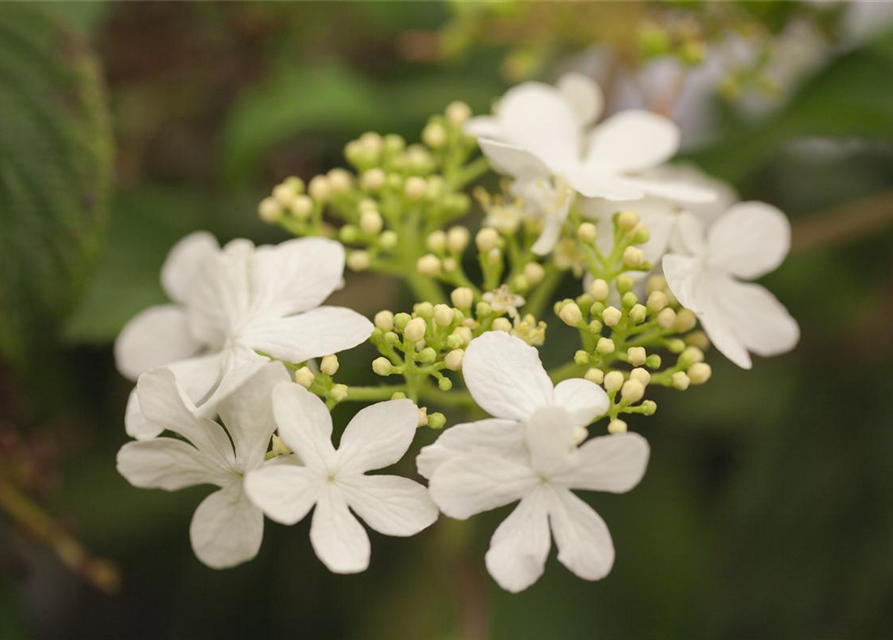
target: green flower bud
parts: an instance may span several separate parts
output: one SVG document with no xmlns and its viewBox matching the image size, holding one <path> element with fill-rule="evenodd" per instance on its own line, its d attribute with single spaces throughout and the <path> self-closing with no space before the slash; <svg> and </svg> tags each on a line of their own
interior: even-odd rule
<svg viewBox="0 0 893 640">
<path fill-rule="evenodd" d="M 394 316 L 394 325 L 398 330 L 402 331 L 406 326 L 409 322 L 412 319 L 410 315 L 404 312 L 400 312 Z"/>
<path fill-rule="evenodd" d="M 431 414 L 427 416 L 427 427 L 438 430 L 443 428 L 446 422 L 446 418 L 443 413 L 437 412 Z"/>
<path fill-rule="evenodd" d="M 430 347 L 426 347 L 420 352 L 419 357 L 419 361 L 424 364 L 431 364 L 435 361 L 437 357 L 437 353 L 434 349 Z"/>
<path fill-rule="evenodd" d="M 575 352 L 574 358 L 574 362 L 578 365 L 583 366 L 589 363 L 590 359 L 589 353 L 583 350 L 579 350 Z"/>
<path fill-rule="evenodd" d="M 443 377 L 438 382 L 438 388 L 443 391 L 448 391 L 452 389 L 452 382 L 450 379 Z M 430 415 L 429 420 L 430 422 Z"/>
</svg>

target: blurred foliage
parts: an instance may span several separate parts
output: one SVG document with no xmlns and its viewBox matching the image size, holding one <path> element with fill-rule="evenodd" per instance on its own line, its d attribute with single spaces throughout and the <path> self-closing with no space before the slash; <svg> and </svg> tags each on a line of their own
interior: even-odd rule
<svg viewBox="0 0 893 640">
<path fill-rule="evenodd" d="M 795 220 L 795 234 L 821 212 L 892 190 L 893 32 L 844 50 L 833 48 L 842 8 L 798 3 L 470 3 L 59 3 L 41 12 L 10 4 L 0 10 L 0 180 L 2 310 L 27 311 L 23 292 L 51 296 L 53 315 L 71 305 L 101 236 L 100 208 L 86 209 L 78 198 L 107 170 L 108 139 L 88 108 L 98 91 L 90 55 L 68 23 L 87 32 L 104 69 L 116 143 L 116 183 L 105 255 L 65 330 L 66 344 L 44 372 L 40 397 L 66 397 L 63 413 L 42 419 L 22 409 L 11 373 L 1 371 L 0 432 L 12 421 L 60 435 L 64 483 L 52 486 L 46 501 L 87 545 L 118 560 L 125 576 L 121 593 L 112 599 L 91 590 L 0 523 L 0 638 L 202 638 L 287 637 L 452 640 L 487 636 L 495 639 L 562 638 L 883 638 L 893 626 L 893 548 L 892 408 L 889 399 L 893 350 L 893 236 L 888 225 L 861 239 L 795 255 L 767 282 L 803 325 L 803 344 L 790 356 L 760 362 L 748 373 L 714 358 L 715 374 L 708 386 L 658 397 L 659 414 L 645 430 L 654 454 L 644 483 L 629 495 L 590 495 L 615 537 L 619 559 L 609 579 L 596 583 L 580 582 L 552 558 L 541 582 L 517 597 L 499 591 L 484 572 L 483 555 L 502 511 L 467 524 L 444 520 L 411 541 L 373 535 L 373 567 L 362 576 L 333 576 L 312 556 L 306 523 L 289 529 L 270 523 L 259 559 L 234 571 L 214 572 L 196 563 L 188 546 L 188 520 L 205 489 L 170 494 L 132 489 L 114 470 L 114 454 L 125 438 L 120 422 L 129 387 L 114 371 L 110 343 L 125 321 L 144 306 L 163 300 L 157 273 L 172 242 L 194 228 L 208 228 L 225 241 L 240 234 L 265 243 L 285 239 L 255 219 L 256 202 L 286 175 L 308 178 L 339 163 L 344 143 L 366 130 L 393 131 L 414 139 L 427 117 L 453 99 L 465 99 L 480 112 L 516 78 L 554 79 L 556 66 L 596 43 L 607 43 L 636 64 L 684 54 L 731 31 L 766 39 L 797 18 L 815 19 L 827 35 L 826 59 L 804 83 L 788 87 L 792 98 L 762 118 L 746 118 L 716 94 L 712 103 L 721 115 L 716 142 L 689 155 L 707 171 L 731 179 L 745 197 L 777 203 Z M 391 285 L 351 278 L 340 302 L 373 310 L 407 305 Z M 26 209 L 8 204 L 8 166 L 34 169 Z M 370 380 L 367 354 L 341 360 L 346 382 Z M 572 352 L 574 335 L 552 322 L 549 347 Z M 72 90 L 74 102 L 38 102 L 25 91 Z M 15 345 L 21 325 L 4 322 L 0 343 Z M 40 162 L 43 142 L 64 152 L 53 162 Z M 74 90 L 85 77 L 91 90 Z"/>
</svg>

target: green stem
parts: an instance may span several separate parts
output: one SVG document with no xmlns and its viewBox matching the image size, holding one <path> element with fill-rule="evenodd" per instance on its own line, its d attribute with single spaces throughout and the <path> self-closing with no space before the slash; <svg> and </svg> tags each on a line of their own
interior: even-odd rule
<svg viewBox="0 0 893 640">
<path fill-rule="evenodd" d="M 578 365 L 574 362 L 570 362 L 549 372 L 549 375 L 554 384 L 571 378 L 578 377 L 582 374 L 584 367 Z"/>
<path fill-rule="evenodd" d="M 406 385 L 383 385 L 381 386 L 349 386 L 346 401 L 362 401 L 387 400 L 391 398 L 393 394 L 399 392 L 406 393 Z"/>
<path fill-rule="evenodd" d="M 557 268 L 551 267 L 542 281 L 533 291 L 529 297 L 524 308 L 525 313 L 531 313 L 537 320 L 541 318 L 546 306 L 550 301 L 555 290 L 560 284 L 564 278 L 565 272 L 558 270 Z"/>
</svg>

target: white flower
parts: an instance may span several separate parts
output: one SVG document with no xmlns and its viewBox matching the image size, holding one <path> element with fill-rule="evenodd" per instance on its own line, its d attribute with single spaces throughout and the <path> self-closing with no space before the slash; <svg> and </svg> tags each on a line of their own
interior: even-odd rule
<svg viewBox="0 0 893 640">
<path fill-rule="evenodd" d="M 611 220 L 615 213 L 628 210 L 637 212 L 649 233 L 649 240 L 640 246 L 649 262 L 655 263 L 675 244 L 681 217 L 693 215 L 704 224 L 709 224 L 737 200 L 735 190 L 727 183 L 709 176 L 693 166 L 677 165 L 665 165 L 643 173 L 646 178 L 689 185 L 715 193 L 716 199 L 709 202 L 682 202 L 670 198 L 651 196 L 629 201 L 608 201 L 597 198 L 584 198 L 579 203 L 581 214 L 599 222 L 598 247 L 607 256 L 613 248 L 614 234 Z"/>
<path fill-rule="evenodd" d="M 195 555 L 211 568 L 228 568 L 250 560 L 256 556 L 263 538 L 263 513 L 248 500 L 243 489 L 243 474 L 262 465 L 275 427 L 272 413 L 271 390 L 277 384 L 290 379 L 282 363 L 268 363 L 217 405 L 226 430 L 215 421 L 195 416 L 194 407 L 170 370 L 161 368 L 142 374 L 137 385 L 140 406 L 145 420 L 159 429 L 172 431 L 187 440 L 161 436 L 152 440 L 131 442 L 121 447 L 117 459 L 117 469 L 133 486 L 171 491 L 203 484 L 216 485 L 219 489 L 204 499 L 195 512 L 189 530 Z"/>
<path fill-rule="evenodd" d="M 597 490 L 622 493 L 637 485 L 646 468 L 649 450 L 646 441 L 636 434 L 596 437 L 577 448 L 583 428 L 607 410 L 609 401 L 602 388 L 584 379 L 566 380 L 553 387 L 535 349 L 502 332 L 489 332 L 469 344 L 463 364 L 463 375 L 474 400 L 495 418 L 451 427 L 432 445 L 424 448 L 417 459 L 419 472 L 428 479 L 432 498 L 446 515 L 460 519 L 521 500 L 518 506 L 494 533 L 486 559 L 488 570 L 501 587 L 516 593 L 532 585 L 542 574 L 550 546 L 550 528 L 559 550 L 558 560 L 583 579 L 602 579 L 612 568 L 614 553 L 613 541 L 602 519 L 570 489 Z"/>
<path fill-rule="evenodd" d="M 600 197 L 612 200 L 631 200 L 653 195 L 688 201 L 709 201 L 713 194 L 690 185 L 646 178 L 639 174 L 665 163 L 678 149 L 680 132 L 671 120 L 646 111 L 631 110 L 616 114 L 590 130 L 591 125 L 601 112 L 601 93 L 596 84 L 578 73 L 562 77 L 557 88 L 537 82 L 528 82 L 513 88 L 501 98 L 492 117 L 472 119 L 465 128 L 469 134 L 478 137 L 481 148 L 497 170 L 522 181 L 560 177 L 579 193 L 588 197 Z"/>
<path fill-rule="evenodd" d="M 776 298 L 762 286 L 739 281 L 756 279 L 776 269 L 783 261 L 790 248 L 790 224 L 782 212 L 767 204 L 759 202 L 742 202 L 734 205 L 706 230 L 693 219 L 687 219 L 681 228 L 680 245 L 688 255 L 666 255 L 663 260 L 663 271 L 670 289 L 683 306 L 695 312 L 712 343 L 735 364 L 748 369 L 752 366 L 749 351 L 764 357 L 789 352 L 799 341 L 799 326 Z"/>
<path fill-rule="evenodd" d="M 338 242 L 314 238 L 290 240 L 277 246 L 254 247 L 248 240 L 234 240 L 221 250 L 211 235 L 201 232 L 189 235 L 173 248 L 162 270 L 162 285 L 175 304 L 152 307 L 135 316 L 120 333 L 115 346 L 116 365 L 123 375 L 134 380 L 143 372 L 158 366 L 168 366 L 204 416 L 212 416 L 217 403 L 269 360 L 264 355 L 295 363 L 352 348 L 368 338 L 373 324 L 352 310 L 319 305 L 340 285 L 344 266 L 344 249 Z M 138 438 L 151 438 L 158 434 L 139 417 L 138 400 L 133 395 L 127 407 L 127 433 Z"/>
<path fill-rule="evenodd" d="M 503 284 L 494 291 L 484 293 L 482 299 L 490 305 L 494 312 L 498 314 L 507 313 L 510 317 L 515 318 L 519 315 L 517 309 L 525 304 L 526 300 L 522 296 L 511 293 L 507 285 Z"/>
<path fill-rule="evenodd" d="M 394 536 L 412 536 L 432 524 L 437 519 L 437 509 L 423 486 L 409 479 L 391 475 L 364 475 L 369 471 L 392 465 L 404 455 L 411 444 L 417 428 L 419 413 L 412 401 L 404 399 L 378 403 L 359 411 L 344 430 L 338 450 L 333 447 L 331 415 L 321 400 L 297 384 L 281 384 L 273 390 L 274 413 L 281 440 L 298 455 L 304 466 L 267 466 L 246 476 L 246 489 L 250 497 L 272 520 L 285 524 L 297 523 L 315 506 L 310 533 L 311 542 L 318 557 L 334 573 L 354 573 L 368 568 L 371 551 L 368 535 L 351 510 L 379 533 Z"/>
</svg>

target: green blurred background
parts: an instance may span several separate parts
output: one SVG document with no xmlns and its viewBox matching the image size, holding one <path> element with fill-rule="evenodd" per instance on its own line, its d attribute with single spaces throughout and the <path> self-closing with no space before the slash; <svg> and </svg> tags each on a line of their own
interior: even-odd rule
<svg viewBox="0 0 893 640">
<path fill-rule="evenodd" d="M 306 3 L 0 3 L 0 481 L 13 482 L 96 555 L 114 561 L 121 574 L 120 590 L 106 595 L 69 569 L 35 535 L 0 511 L 0 638 L 280 638 L 424 640 L 628 638 L 893 638 L 893 35 L 885 12 L 830 4 L 673 2 L 669 3 Z M 501 592 L 483 570 L 483 553 L 503 510 L 464 526 L 445 520 L 409 541 L 375 535 L 371 569 L 355 577 L 331 576 L 311 553 L 307 521 L 288 529 L 270 523 L 259 559 L 233 571 L 215 572 L 195 561 L 188 543 L 188 521 L 205 488 L 171 494 L 133 489 L 114 471 L 115 452 L 126 440 L 121 419 L 130 385 L 115 372 L 110 344 L 127 319 L 144 307 L 164 300 L 157 273 L 169 247 L 191 229 L 211 229 L 222 241 L 242 235 L 260 243 L 286 239 L 256 219 L 256 203 L 287 175 L 305 178 L 342 164 L 343 145 L 364 131 L 397 132 L 413 141 L 429 116 L 459 98 L 481 113 L 511 84 L 531 77 L 551 81 L 565 68 L 595 69 L 608 54 L 616 74 L 632 74 L 675 59 L 695 77 L 733 33 L 756 44 L 750 63 L 725 69 L 695 103 L 709 112 L 709 131 L 692 131 L 685 158 L 734 183 L 745 198 L 771 201 L 789 214 L 795 227 L 793 255 L 767 283 L 801 323 L 804 338 L 796 352 L 741 371 L 714 353 L 711 383 L 685 393 L 661 392 L 657 417 L 633 425 L 652 442 L 652 463 L 641 486 L 627 496 L 587 496 L 611 527 L 619 554 L 613 573 L 598 584 L 577 580 L 552 558 L 541 581 L 519 596 Z M 338 300 L 370 315 L 380 308 L 405 308 L 412 302 L 393 280 L 352 275 Z M 777 69 L 795 55 L 779 44 L 804 20 L 818 35 L 797 74 Z M 369 381 L 372 352 L 342 358 L 343 382 Z M 554 323 L 544 360 L 554 364 L 573 352 L 572 339 Z M 691 113 L 674 113 L 682 122 L 700 123 Z"/>
</svg>

